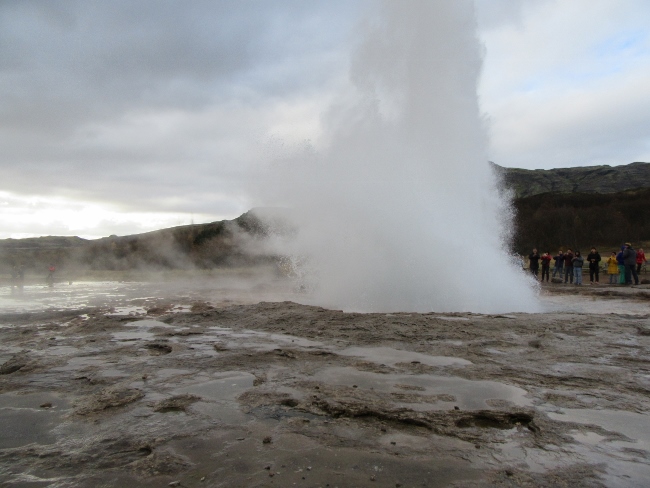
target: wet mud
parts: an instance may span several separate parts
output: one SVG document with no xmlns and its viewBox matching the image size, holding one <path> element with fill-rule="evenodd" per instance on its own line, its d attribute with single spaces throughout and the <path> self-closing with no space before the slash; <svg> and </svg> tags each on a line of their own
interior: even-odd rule
<svg viewBox="0 0 650 488">
<path fill-rule="evenodd" d="M 212 290 L 156 290 L 143 285 L 96 300 L 92 306 L 70 299 L 76 306 L 39 309 L 32 300 L 28 310 L 0 310 L 0 485 L 10 487 L 128 486 L 235 487 L 481 487 L 492 486 L 515 487 L 642 487 L 650 477 L 650 303 L 647 288 L 582 290 L 561 286 L 541 290 L 550 305 L 547 313 L 502 315 L 415 313 L 369 314 L 349 313 L 296 303 L 298 295 L 251 291 L 230 295 Z M 572 305 L 566 310 L 557 309 L 563 300 Z M 588 312 L 597 302 L 598 313 Z"/>
</svg>

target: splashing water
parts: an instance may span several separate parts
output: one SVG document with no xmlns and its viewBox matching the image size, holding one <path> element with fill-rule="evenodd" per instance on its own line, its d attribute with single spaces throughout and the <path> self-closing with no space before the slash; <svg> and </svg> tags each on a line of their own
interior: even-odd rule
<svg viewBox="0 0 650 488">
<path fill-rule="evenodd" d="M 361 311 L 460 311 L 493 312 L 538 310 L 533 282 L 512 264 L 507 251 L 511 218 L 510 205 L 497 189 L 497 181 L 486 159 L 486 130 L 478 107 L 477 82 L 481 66 L 481 47 L 478 43 L 472 2 L 468 0 L 417 0 L 398 2 L 384 1 L 376 17 L 364 26 L 364 38 L 352 62 L 351 76 L 355 93 L 347 93 L 324 117 L 326 148 L 307 151 L 274 168 L 272 203 L 291 207 L 299 232 L 289 244 L 291 253 L 302 256 L 309 266 L 312 283 L 309 302 L 325 306 Z"/>
</svg>

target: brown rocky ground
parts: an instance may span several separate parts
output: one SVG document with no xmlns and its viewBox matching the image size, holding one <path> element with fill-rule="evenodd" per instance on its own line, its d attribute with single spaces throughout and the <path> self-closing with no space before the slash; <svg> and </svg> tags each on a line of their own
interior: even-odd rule
<svg viewBox="0 0 650 488">
<path fill-rule="evenodd" d="M 369 314 L 347 313 L 294 303 L 301 297 L 258 283 L 234 292 L 208 286 L 192 289 L 136 287 L 124 294 L 112 292 L 86 306 L 9 312 L 0 315 L 0 485 L 10 487 L 31 486 L 339 487 L 504 486 L 558 487 L 643 486 L 650 477 L 650 309 L 649 288 L 547 286 L 541 291 L 553 311 L 541 314 Z"/>
</svg>

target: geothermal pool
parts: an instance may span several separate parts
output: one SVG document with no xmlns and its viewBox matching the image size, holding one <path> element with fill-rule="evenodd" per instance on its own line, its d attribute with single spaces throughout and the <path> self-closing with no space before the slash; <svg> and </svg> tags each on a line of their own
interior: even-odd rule
<svg viewBox="0 0 650 488">
<path fill-rule="evenodd" d="M 313 301 L 310 294 L 296 291 L 297 285 L 287 280 L 260 277 L 250 282 L 245 280 L 228 278 L 212 280 L 201 278 L 178 281 L 131 282 L 117 281 L 95 281 L 61 282 L 52 287 L 41 284 L 27 285 L 20 289 L 8 286 L 0 287 L 0 313 L 13 313 L 78 309 L 86 307 L 113 307 L 116 314 L 146 315 L 146 307 L 165 299 L 178 301 L 177 311 L 188 311 L 188 306 L 181 304 L 197 300 L 204 300 L 224 304 L 252 304 L 261 301 L 293 301 L 310 305 Z M 631 289 L 614 285 L 599 285 L 587 290 L 584 284 L 579 293 L 570 293 L 577 290 L 571 285 L 551 284 L 543 288 L 538 297 L 541 313 L 552 312 L 644 315 L 648 313 L 648 299 L 637 295 L 650 292 L 650 288 L 642 285 Z M 606 295 L 611 290 L 613 295 Z"/>
</svg>

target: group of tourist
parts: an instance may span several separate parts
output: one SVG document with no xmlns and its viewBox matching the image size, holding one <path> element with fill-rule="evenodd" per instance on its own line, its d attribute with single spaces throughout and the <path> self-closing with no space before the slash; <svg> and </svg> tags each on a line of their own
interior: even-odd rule
<svg viewBox="0 0 650 488">
<path fill-rule="evenodd" d="M 536 248 L 528 257 L 530 270 L 534 276 L 538 277 L 541 263 L 541 281 L 549 281 L 551 261 L 554 261 L 552 278 L 558 277 L 566 283 L 582 285 L 582 276 L 585 260 L 589 268 L 590 284 L 598 284 L 601 258 L 596 248 L 591 248 L 591 252 L 584 258 L 578 250 L 574 251 L 569 249 L 565 252 L 561 250 L 554 257 L 547 251 L 540 256 Z M 609 284 L 617 284 L 630 285 L 634 281 L 635 286 L 639 284 L 638 276 L 643 266 L 647 261 L 643 249 L 634 250 L 630 243 L 625 243 L 618 252 L 612 251 L 610 256 L 607 260 L 607 273 L 609 277 Z"/>
<path fill-rule="evenodd" d="M 25 264 L 16 264 L 12 266 L 11 275 L 11 288 L 18 287 L 18 289 L 22 289 L 24 284 L 25 274 Z M 50 264 L 48 268 L 48 273 L 45 280 L 48 286 L 53 286 L 56 269 L 55 264 Z"/>
</svg>

